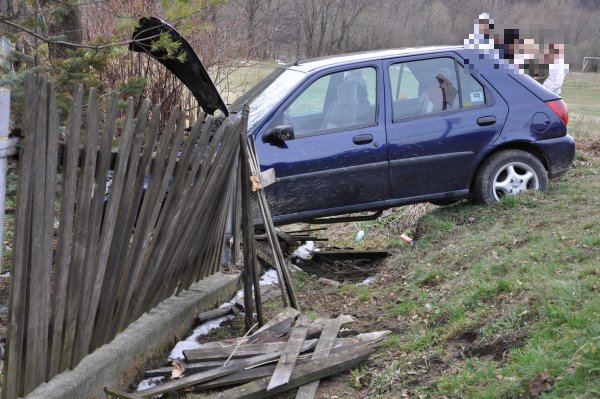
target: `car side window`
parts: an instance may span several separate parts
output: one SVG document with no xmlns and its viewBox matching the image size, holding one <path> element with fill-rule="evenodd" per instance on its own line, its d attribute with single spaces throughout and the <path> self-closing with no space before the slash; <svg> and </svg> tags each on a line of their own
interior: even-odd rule
<svg viewBox="0 0 600 399">
<path fill-rule="evenodd" d="M 286 111 L 291 116 L 295 116 L 320 112 L 323 112 L 323 108 L 326 101 L 326 97 L 331 78 L 330 74 L 319 79 L 311 85 L 290 105 Z"/>
<path fill-rule="evenodd" d="M 419 116 L 452 110 L 460 108 L 460 100 L 458 89 L 456 69 L 454 59 L 448 57 L 415 61 L 393 64 L 389 68 L 390 80 L 393 105 L 392 114 L 394 121 L 406 118 Z"/>
<path fill-rule="evenodd" d="M 335 73 L 323 76 L 310 85 L 278 116 L 270 126 L 269 130 L 279 125 L 291 125 L 297 138 L 303 136 L 332 130 L 349 129 L 376 124 L 377 74 L 375 67 L 365 67 Z"/>
<path fill-rule="evenodd" d="M 410 66 L 405 63 L 401 64 L 395 64 L 390 67 L 390 78 L 392 90 L 392 97 L 393 101 L 409 99 L 410 98 L 415 98 L 419 96 L 419 83 L 410 69 Z"/>
<path fill-rule="evenodd" d="M 459 76 L 461 85 L 460 87 L 462 102 L 462 107 L 465 108 L 479 107 L 486 104 L 486 97 L 484 87 L 464 68 L 462 66 L 458 65 Z"/>
</svg>

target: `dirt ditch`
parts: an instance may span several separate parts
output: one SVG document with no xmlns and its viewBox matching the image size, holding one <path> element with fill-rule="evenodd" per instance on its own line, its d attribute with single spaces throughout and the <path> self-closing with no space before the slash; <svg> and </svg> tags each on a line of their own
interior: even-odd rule
<svg viewBox="0 0 600 399">
<path fill-rule="evenodd" d="M 338 282 L 358 283 L 362 282 L 378 273 L 388 254 L 384 251 L 354 251 L 351 249 L 344 249 L 333 247 L 326 247 L 312 253 L 312 257 L 308 260 L 299 258 L 293 258 L 294 264 L 308 274 L 326 278 Z"/>
</svg>

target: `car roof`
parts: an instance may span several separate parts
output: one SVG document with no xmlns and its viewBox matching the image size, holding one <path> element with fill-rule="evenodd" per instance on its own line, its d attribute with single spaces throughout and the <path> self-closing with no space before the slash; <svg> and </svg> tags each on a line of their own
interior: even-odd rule
<svg viewBox="0 0 600 399">
<path fill-rule="evenodd" d="M 425 54 L 459 50 L 465 48 L 462 46 L 428 46 L 426 47 L 412 47 L 396 49 L 379 50 L 329 56 L 304 60 L 300 60 L 294 63 L 283 66 L 285 68 L 305 72 L 310 72 L 317 69 L 338 65 L 356 62 L 392 58 L 400 56 Z"/>
</svg>

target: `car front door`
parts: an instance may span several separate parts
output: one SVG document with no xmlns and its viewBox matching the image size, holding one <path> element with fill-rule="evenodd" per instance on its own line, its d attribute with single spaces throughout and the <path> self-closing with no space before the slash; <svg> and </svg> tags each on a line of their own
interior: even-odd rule
<svg viewBox="0 0 600 399">
<path fill-rule="evenodd" d="M 297 219 L 303 215 L 316 216 L 341 212 L 356 205 L 389 199 L 388 165 L 385 128 L 381 95 L 383 86 L 381 62 L 373 62 L 320 73 L 305 83 L 286 101 L 257 135 L 256 142 L 262 170 L 274 167 L 278 181 L 266 189 L 272 212 L 275 216 L 282 215 Z M 264 134 L 281 125 L 292 126 L 295 138 L 281 143 L 263 142 Z"/>
<path fill-rule="evenodd" d="M 456 60 L 454 53 L 430 58 L 411 58 L 386 61 L 384 67 L 386 71 L 386 113 L 388 148 L 390 164 L 390 188 L 392 198 L 405 198 L 425 196 L 438 193 L 464 191 L 469 188 L 471 177 L 482 150 L 489 146 L 500 134 L 509 108 L 502 98 L 491 86 L 482 84 L 483 79 L 470 73 Z"/>
</svg>

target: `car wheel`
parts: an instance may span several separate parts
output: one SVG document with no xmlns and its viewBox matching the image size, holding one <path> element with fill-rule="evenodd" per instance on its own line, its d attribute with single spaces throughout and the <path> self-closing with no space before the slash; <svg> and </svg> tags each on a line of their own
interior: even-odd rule
<svg viewBox="0 0 600 399">
<path fill-rule="evenodd" d="M 491 156 L 482 164 L 475 177 L 473 197 L 476 203 L 490 204 L 497 202 L 507 195 L 516 195 L 524 191 L 536 190 L 546 192 L 548 185 L 548 177 L 547 172 L 540 160 L 533 155 L 527 152 L 519 150 L 503 150 Z"/>
</svg>

